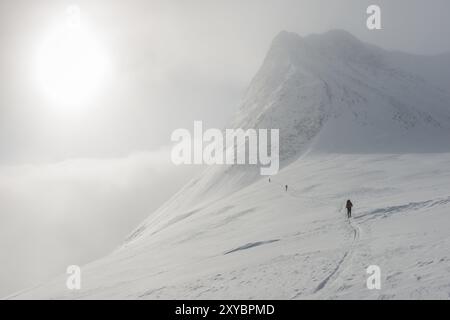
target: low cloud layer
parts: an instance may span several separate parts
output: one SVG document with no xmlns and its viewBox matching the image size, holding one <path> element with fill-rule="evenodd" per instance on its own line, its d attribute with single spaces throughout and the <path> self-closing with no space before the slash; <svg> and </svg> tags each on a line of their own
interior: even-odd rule
<svg viewBox="0 0 450 320">
<path fill-rule="evenodd" d="M 170 161 L 170 150 L 165 148 L 155 152 L 134 154 L 125 158 L 115 159 L 88 159 L 70 160 L 55 164 L 37 165 L 6 166 L 0 167 L 0 253 L 2 269 L 0 276 L 0 296 L 4 296 L 23 288 L 36 284 L 64 271 L 69 264 L 82 265 L 111 251 L 144 219 L 184 184 L 200 168 L 187 166 L 175 167 Z"/>
</svg>

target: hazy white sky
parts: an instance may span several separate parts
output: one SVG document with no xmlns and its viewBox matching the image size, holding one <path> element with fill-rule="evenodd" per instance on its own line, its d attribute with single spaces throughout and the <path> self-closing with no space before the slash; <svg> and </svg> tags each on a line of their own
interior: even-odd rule
<svg viewBox="0 0 450 320">
<path fill-rule="evenodd" d="M 272 38 L 281 30 L 295 31 L 302 35 L 337 28 L 346 29 L 362 39 L 385 47 L 417 53 L 433 54 L 450 51 L 450 41 L 446 34 L 450 29 L 449 2 L 445 0 L 424 1 L 420 0 L 369 1 L 365 0 L 270 0 L 186 1 L 42 0 L 1 0 L 0 5 L 0 112 L 1 116 L 0 141 L 0 161 L 4 163 L 52 162 L 75 157 L 115 157 L 168 144 L 170 134 L 176 127 L 191 126 L 193 119 L 200 119 L 212 126 L 224 126 L 238 105 L 240 97 L 262 61 Z M 89 103 L 93 106 L 69 113 L 63 108 L 52 107 L 31 77 L 37 49 L 44 38 L 54 26 L 64 22 L 66 9 L 69 4 L 77 4 L 81 10 L 82 23 L 87 25 L 110 56 L 113 66 L 106 89 Z M 365 26 L 366 8 L 370 3 L 378 3 L 382 9 L 383 31 L 368 31 Z"/>
<path fill-rule="evenodd" d="M 450 2 L 446 0 L 196 0 L 189 1 L 111 0 L 0 0 L 0 260 L 3 266 L 0 276 L 0 296 L 64 270 L 66 263 L 83 263 L 112 249 L 140 221 L 176 190 L 192 173 L 191 169 L 176 169 L 169 163 L 167 148 L 171 132 L 178 127 L 191 127 L 194 120 L 203 120 L 208 127 L 225 127 L 238 106 L 240 98 L 262 62 L 273 37 L 283 29 L 305 35 L 337 28 L 348 30 L 361 39 L 387 48 L 421 54 L 437 54 L 450 51 Z M 105 87 L 81 108 L 68 108 L 48 99 L 34 79 L 37 50 L 48 34 L 57 26 L 65 23 L 67 6 L 75 3 L 81 10 L 81 23 L 87 27 L 112 61 Z M 368 4 L 381 5 L 383 31 L 367 31 L 365 24 Z"/>
</svg>

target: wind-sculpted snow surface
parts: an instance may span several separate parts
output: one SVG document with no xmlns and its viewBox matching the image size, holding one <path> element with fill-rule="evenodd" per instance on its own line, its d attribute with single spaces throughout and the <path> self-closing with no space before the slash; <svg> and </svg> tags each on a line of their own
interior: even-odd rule
<svg viewBox="0 0 450 320">
<path fill-rule="evenodd" d="M 391 53 L 361 42 L 346 32 L 334 31 L 303 38 L 285 31 L 277 36 L 260 70 L 249 87 L 233 127 L 280 129 L 280 155 L 283 169 L 269 181 L 258 175 L 258 169 L 247 166 L 210 167 L 140 225 L 114 253 L 82 268 L 82 290 L 67 291 L 64 276 L 15 296 L 19 298 L 42 298 L 209 299 L 314 299 L 396 299 L 431 298 L 448 299 L 450 295 L 450 160 L 450 98 L 445 86 L 439 87 L 437 79 L 446 77 L 417 69 L 410 73 L 406 68 L 414 59 L 409 54 L 401 64 L 401 53 Z M 381 269 L 381 290 L 368 290 L 366 267 L 377 264 Z M 355 206 L 352 221 L 347 219 L 342 206 L 350 198 Z"/>
<path fill-rule="evenodd" d="M 159 226 L 149 226 L 149 231 L 107 257 L 82 268 L 82 290 L 69 292 L 65 286 L 65 276 L 22 293 L 15 298 L 73 298 L 82 299 L 107 298 L 144 299 L 203 298 L 207 299 L 258 298 L 289 299 L 408 299 L 449 298 L 450 286 L 450 234 L 448 230 L 450 223 L 450 154 L 382 155 L 346 155 L 329 154 L 307 156 L 291 164 L 270 181 L 261 180 L 224 198 L 188 211 L 179 211 L 180 221 L 169 218 Z M 368 290 L 366 268 L 370 265 L 378 265 L 381 269 L 381 290 Z M 348 197 L 355 204 L 353 221 L 348 221 L 342 207 Z M 287 193 L 284 188 L 284 183 L 290 185 Z"/>
</svg>

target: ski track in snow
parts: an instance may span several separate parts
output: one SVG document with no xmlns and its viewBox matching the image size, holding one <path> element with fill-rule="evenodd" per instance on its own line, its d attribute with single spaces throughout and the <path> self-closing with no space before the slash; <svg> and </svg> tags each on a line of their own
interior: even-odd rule
<svg viewBox="0 0 450 320">
<path fill-rule="evenodd" d="M 318 286 L 314 289 L 313 294 L 317 294 L 322 290 L 334 280 L 338 278 L 340 274 L 344 269 L 347 261 L 349 260 L 360 237 L 361 230 L 359 226 L 354 223 L 352 219 L 348 219 L 348 224 L 352 229 L 353 233 L 353 237 L 352 241 L 349 245 L 349 247 L 337 264 L 335 268 L 320 282 Z M 299 298 L 303 293 L 298 293 L 290 299 L 293 300 Z"/>
<path fill-rule="evenodd" d="M 445 198 L 440 198 L 418 202 L 411 202 L 406 204 L 386 207 L 382 208 L 379 208 L 365 212 L 358 216 L 354 218 L 358 219 L 365 218 L 365 222 L 372 219 L 386 218 L 391 215 L 399 213 L 411 212 L 414 211 L 427 208 L 432 208 L 436 206 L 441 206 L 450 204 L 450 196 Z"/>
</svg>

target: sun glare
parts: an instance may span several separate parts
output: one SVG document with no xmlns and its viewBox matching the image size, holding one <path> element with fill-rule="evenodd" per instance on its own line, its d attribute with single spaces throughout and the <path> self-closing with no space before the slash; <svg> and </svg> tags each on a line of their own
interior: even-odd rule
<svg viewBox="0 0 450 320">
<path fill-rule="evenodd" d="M 91 97 L 97 93 L 104 83 L 108 69 L 108 60 L 103 50 L 94 38 L 85 30 L 79 27 L 77 28 L 64 28 L 49 34 L 40 47 L 37 57 L 37 76 L 39 84 L 47 96 L 53 100 L 60 106 L 74 106 L 86 103 Z"/>
</svg>

